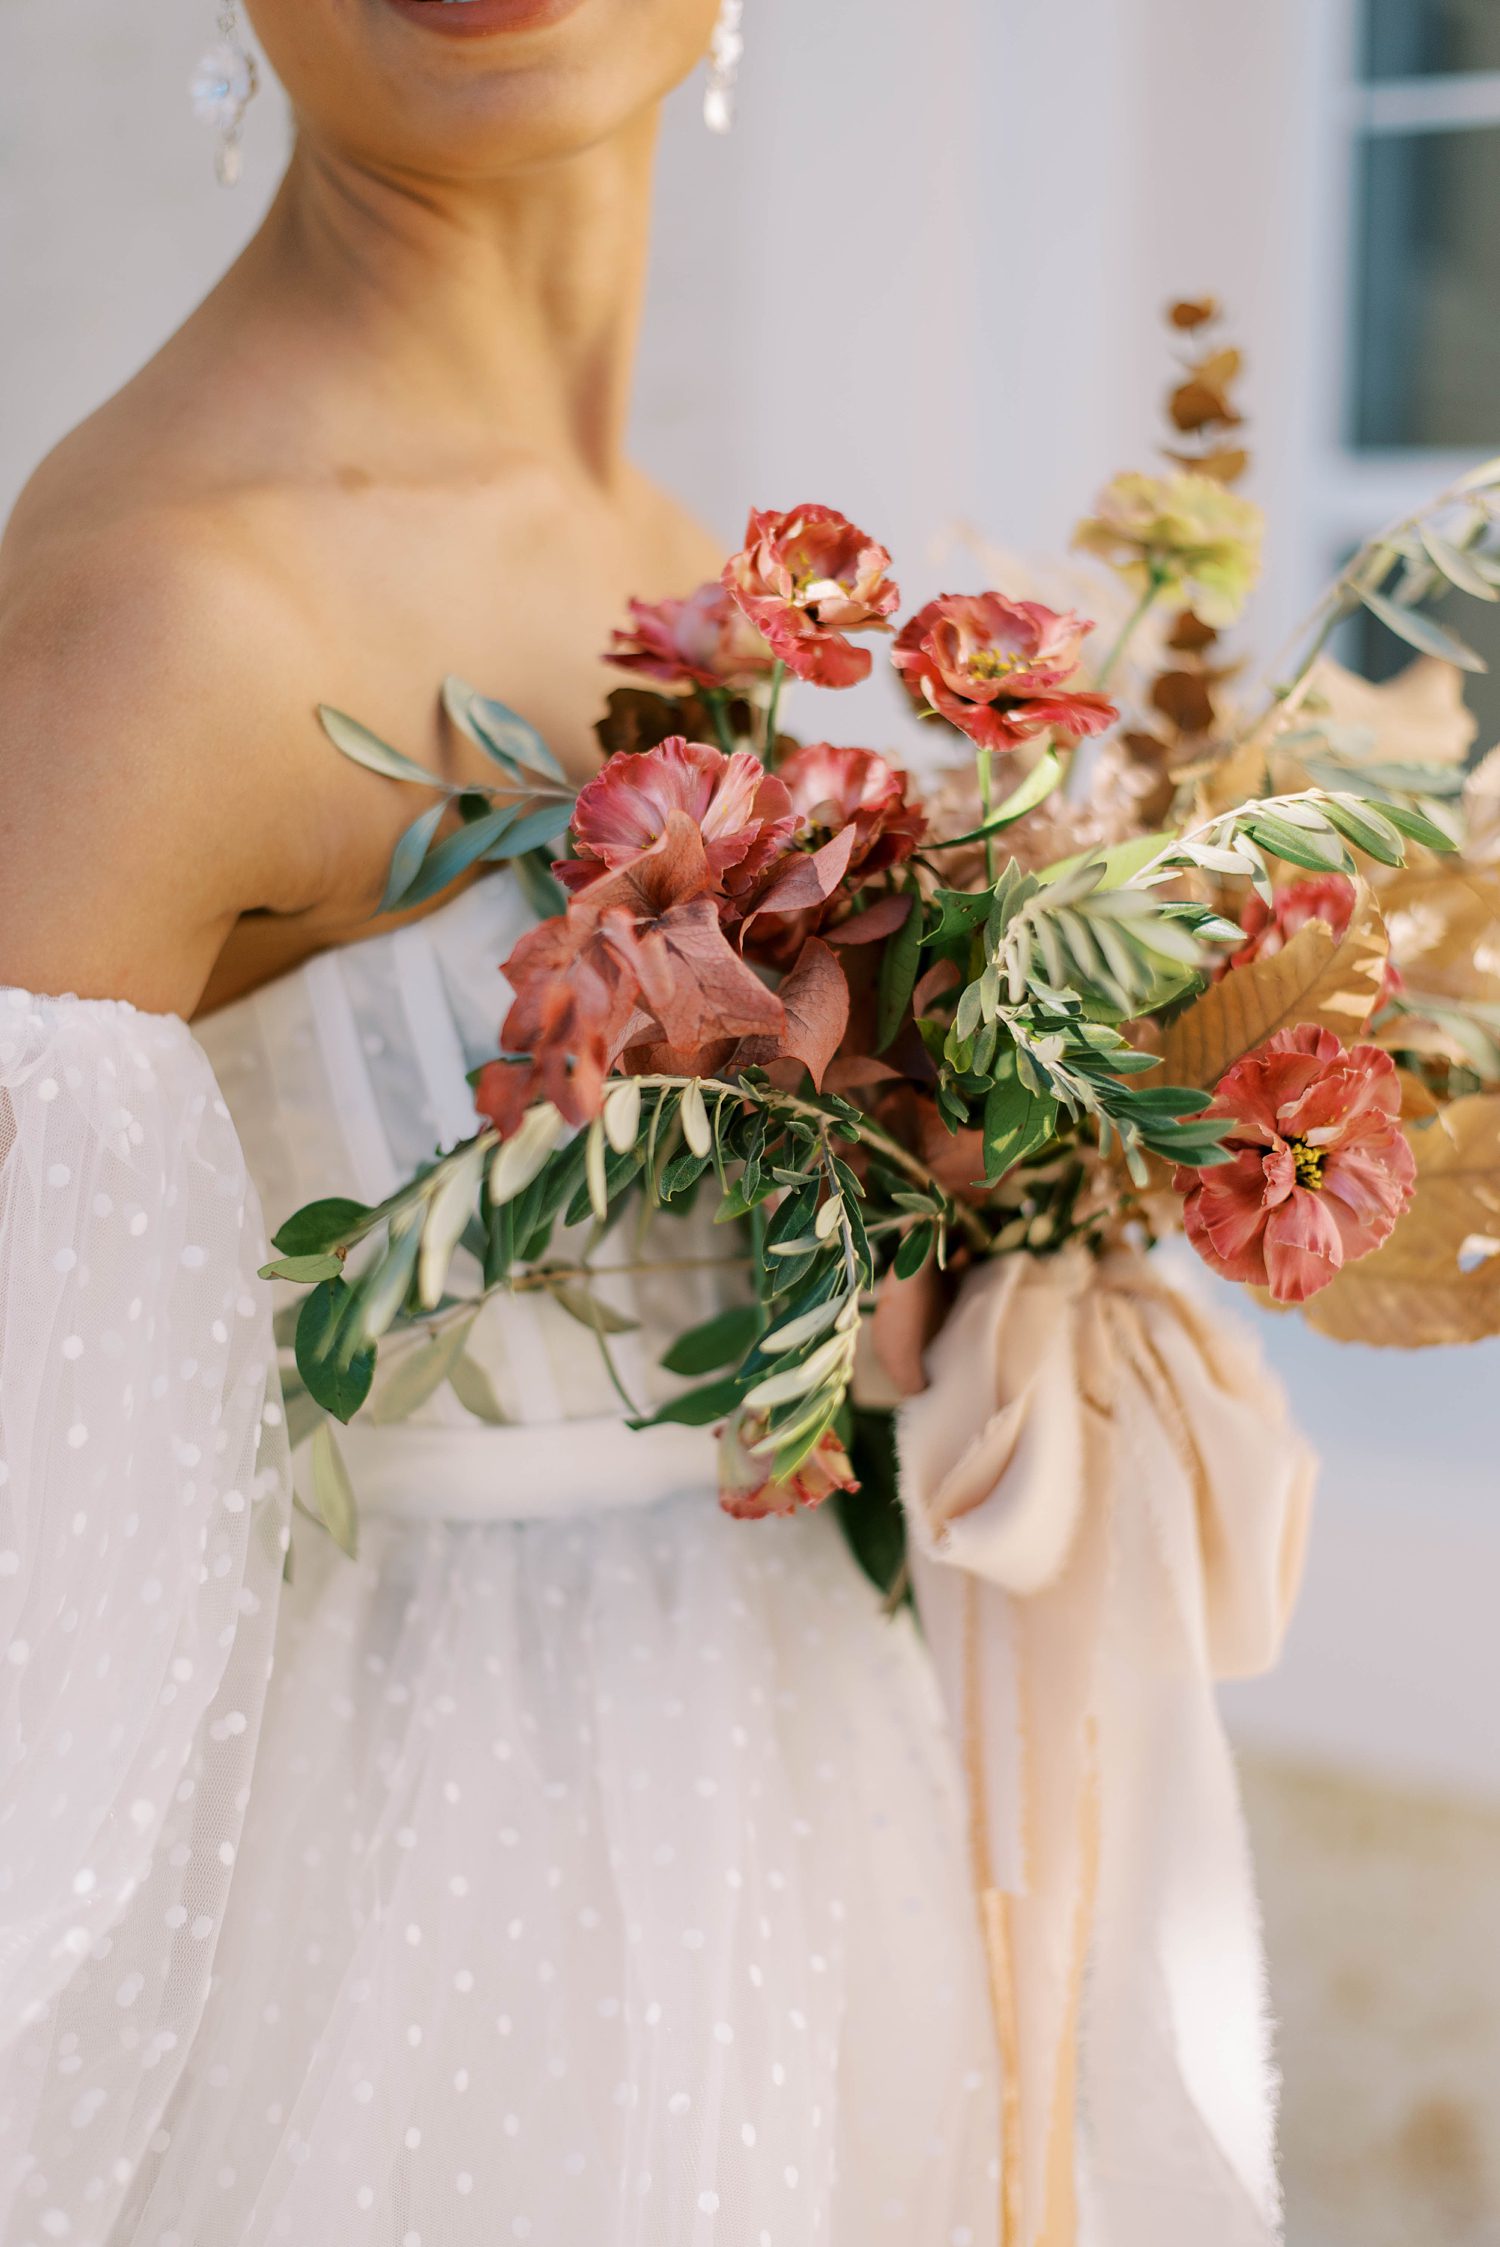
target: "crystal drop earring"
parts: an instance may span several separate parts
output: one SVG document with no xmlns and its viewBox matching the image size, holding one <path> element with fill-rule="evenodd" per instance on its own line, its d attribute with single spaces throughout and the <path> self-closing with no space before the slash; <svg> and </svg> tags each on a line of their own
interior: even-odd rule
<svg viewBox="0 0 1500 2247">
<path fill-rule="evenodd" d="M 728 134 L 734 122 L 736 81 L 744 47 L 742 28 L 744 0 L 720 0 L 720 7 L 709 50 L 709 71 L 704 100 L 704 119 L 709 129 L 718 134 Z"/>
<path fill-rule="evenodd" d="M 192 78 L 191 95 L 194 116 L 217 132 L 216 173 L 222 186 L 235 186 L 243 169 L 241 143 L 245 115 L 260 86 L 256 61 L 245 42 L 240 29 L 237 0 L 222 0 L 216 20 L 220 38 L 202 57 Z"/>
</svg>

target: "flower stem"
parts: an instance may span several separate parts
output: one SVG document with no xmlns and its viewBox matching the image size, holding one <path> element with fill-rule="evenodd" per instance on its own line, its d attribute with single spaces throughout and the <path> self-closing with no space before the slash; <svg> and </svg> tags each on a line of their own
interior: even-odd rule
<svg viewBox="0 0 1500 2247">
<path fill-rule="evenodd" d="M 765 715 L 765 729 L 762 750 L 762 761 L 768 770 L 773 767 L 780 699 L 787 674 L 787 666 L 778 658 L 772 669 Z"/>
<path fill-rule="evenodd" d="M 1103 691 L 1123 658 L 1139 627 L 1153 607 L 1169 581 L 1168 574 L 1155 565 L 1150 565 L 1147 584 L 1135 607 L 1126 619 L 1108 652 L 1094 683 L 1096 691 Z"/>
<path fill-rule="evenodd" d="M 986 746 L 976 746 L 975 757 L 982 813 L 981 824 L 987 824 L 993 810 L 993 755 Z M 996 880 L 996 859 L 993 835 L 985 834 L 984 845 L 986 879 L 987 885 L 993 888 Z"/>
<path fill-rule="evenodd" d="M 710 689 L 705 691 L 705 699 L 709 708 L 719 745 L 726 756 L 734 753 L 736 745 L 729 720 L 729 698 L 723 689 Z"/>
<path fill-rule="evenodd" d="M 859 1132 L 863 1143 L 879 1150 L 883 1159 L 917 1183 L 941 1193 L 952 1219 L 967 1236 L 972 1245 L 987 1252 L 991 1236 L 979 1212 L 947 1192 L 932 1170 L 863 1115 Z M 733 1099 L 754 1101 L 762 1107 L 800 1115 L 825 1126 L 833 1120 L 826 1109 L 792 1094 L 775 1091 L 767 1098 L 748 1085 L 710 1078 L 698 1080 L 704 1093 L 724 1094 Z M 656 1074 L 639 1079 L 643 1087 L 678 1089 L 684 1080 Z"/>
</svg>

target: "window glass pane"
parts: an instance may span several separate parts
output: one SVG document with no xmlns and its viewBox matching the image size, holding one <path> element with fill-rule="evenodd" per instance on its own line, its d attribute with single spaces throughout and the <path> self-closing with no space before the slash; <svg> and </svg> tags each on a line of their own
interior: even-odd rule
<svg viewBox="0 0 1500 2247">
<path fill-rule="evenodd" d="M 1500 8 L 1495 0 L 1367 0 L 1364 72 L 1371 79 L 1389 79 L 1436 74 L 1500 69 Z"/>
<path fill-rule="evenodd" d="M 1500 174 L 1500 126 L 1455 131 L 1371 136 L 1360 144 L 1358 276 L 1351 435 L 1359 446 L 1426 446 L 1494 450 L 1500 435 Z"/>
<path fill-rule="evenodd" d="M 1451 593 L 1434 611 L 1438 621 L 1456 633 L 1480 654 L 1490 667 L 1486 673 L 1465 675 L 1464 696 L 1480 725 L 1471 755 L 1474 759 L 1500 743 L 1500 603 L 1485 603 Z M 1334 651 L 1339 661 L 1377 683 L 1389 679 L 1417 657 L 1417 652 L 1367 611 L 1361 611 L 1340 630 Z"/>
</svg>

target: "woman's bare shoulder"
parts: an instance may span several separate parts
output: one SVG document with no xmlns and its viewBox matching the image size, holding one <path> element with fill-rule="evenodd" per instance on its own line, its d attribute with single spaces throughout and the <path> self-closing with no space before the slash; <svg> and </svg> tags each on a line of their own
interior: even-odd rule
<svg viewBox="0 0 1500 2247">
<path fill-rule="evenodd" d="M 668 593 L 680 593 L 719 575 L 725 558 L 722 543 L 678 498 L 642 474 L 636 475 L 632 497 L 643 549 L 653 556 L 660 582 L 638 587 L 641 597 L 648 599 Z"/>
<path fill-rule="evenodd" d="M 90 469 L 88 433 L 47 462 L 21 499 L 0 551 L 0 983 L 129 998 L 146 1007 L 187 1012 L 238 913 L 272 901 L 266 885 L 288 877 L 298 835 L 274 769 L 281 727 L 277 680 L 301 677 L 295 646 L 305 630 L 291 588 L 223 506 L 174 495 L 147 500 L 130 473 L 113 479 Z"/>
</svg>

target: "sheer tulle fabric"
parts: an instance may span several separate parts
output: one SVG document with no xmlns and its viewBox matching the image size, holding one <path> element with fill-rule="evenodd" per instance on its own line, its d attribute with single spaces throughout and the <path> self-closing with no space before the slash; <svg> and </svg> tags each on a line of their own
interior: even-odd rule
<svg viewBox="0 0 1500 2247">
<path fill-rule="evenodd" d="M 281 1579 L 289 1493 L 257 1197 L 211 1069 L 183 1024 L 114 1007 L 0 994 L 0 1613 L 9 1653 L 0 1686 L 0 2239 L 6 2247 L 227 2247 L 340 2240 L 366 2247 L 748 2247 L 995 2247 L 999 2095 L 957 1778 L 926 1659 L 907 1623 L 887 1621 L 828 1519 L 747 1528 L 721 1516 L 711 1491 L 606 1513 L 612 1448 L 563 1423 L 530 1521 L 444 1521 L 442 1488 L 412 1489 L 410 1518 L 369 1519 L 357 1563 L 299 1528 L 292 1583 Z M 434 1038 L 434 954 L 401 951 L 408 1009 L 358 1014 L 387 954 L 379 938 L 218 1018 L 216 1048 L 259 1051 L 252 1160 L 262 1183 L 321 1147 L 341 1184 L 336 1089 L 290 1095 L 323 1079 L 305 1008 L 346 1058 L 381 1057 L 420 1019 L 432 1068 L 403 1073 L 461 1115 L 463 1040 Z M 376 1133 L 422 1135 L 393 1099 L 365 1103 L 366 1190 L 393 1159 Z M 476 946 L 456 989 L 490 989 L 489 949 Z M 551 1339 L 558 1390 L 572 1403 L 589 1392 Z"/>
<path fill-rule="evenodd" d="M 234 1130 L 206 1062 L 181 1023 L 118 1007 L 0 992 L 0 1650 L 0 2237 L 103 2241 L 189 2065 L 220 1941 L 250 1787 L 281 1579 L 290 1482 L 262 1287 L 260 1218 Z"/>
<path fill-rule="evenodd" d="M 964 1887 L 961 1815 L 930 1681 L 909 1629 L 884 1624 L 828 1522 L 765 1539 L 719 1516 L 708 1489 L 655 1509 L 569 1522 L 435 1529 L 376 1522 L 354 1566 L 323 1544 L 300 1551 L 218 1987 L 160 2165 L 127 2236 L 146 2243 L 347 2241 L 353 2247 L 544 2247 L 813 2247 L 994 2245 L 997 2096 L 973 1908 Z"/>
</svg>

